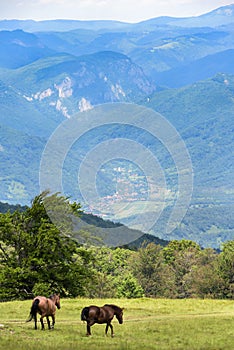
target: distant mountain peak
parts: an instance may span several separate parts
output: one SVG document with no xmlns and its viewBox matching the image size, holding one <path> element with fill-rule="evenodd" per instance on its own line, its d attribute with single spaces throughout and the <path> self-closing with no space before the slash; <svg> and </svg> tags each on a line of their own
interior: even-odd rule
<svg viewBox="0 0 234 350">
<path fill-rule="evenodd" d="M 216 15 L 219 15 L 232 16 L 234 13 L 234 4 L 229 5 L 225 6 L 224 6 L 217 9 L 211 12 L 218 14 Z"/>
</svg>

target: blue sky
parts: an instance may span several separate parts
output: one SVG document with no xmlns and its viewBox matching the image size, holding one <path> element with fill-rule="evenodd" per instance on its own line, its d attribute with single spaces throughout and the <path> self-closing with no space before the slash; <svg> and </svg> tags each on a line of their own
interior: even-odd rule
<svg viewBox="0 0 234 350">
<path fill-rule="evenodd" d="M 233 3 L 233 1 L 223 0 L 5 0 L 0 0 L 0 19 L 33 19 L 37 20 L 52 19 L 77 19 L 81 20 L 100 19 L 107 19 L 118 20 L 128 22 L 136 22 L 147 19 L 167 15 L 165 16 L 183 17 L 199 15 L 210 11 L 219 7 Z"/>
</svg>

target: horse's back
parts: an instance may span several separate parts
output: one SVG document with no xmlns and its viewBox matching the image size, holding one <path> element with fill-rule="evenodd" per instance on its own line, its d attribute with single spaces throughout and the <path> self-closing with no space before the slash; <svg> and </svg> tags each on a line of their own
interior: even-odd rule
<svg viewBox="0 0 234 350">
<path fill-rule="evenodd" d="M 112 307 L 114 306 L 110 304 L 106 304 L 101 308 L 110 314 L 112 314 L 110 315 L 114 314 L 114 310 L 116 310 Z"/>
<path fill-rule="evenodd" d="M 50 316 L 50 315 L 54 314 L 56 310 L 56 306 L 54 304 L 50 299 L 43 296 L 37 296 L 33 299 L 33 303 L 37 300 L 39 300 L 38 307 L 40 313 L 46 314 Z"/>
<path fill-rule="evenodd" d="M 83 308 L 81 314 L 81 319 L 82 321 L 95 320 L 95 321 L 98 320 L 99 316 L 100 316 L 101 308 L 95 305 L 91 305 L 87 307 L 85 307 Z"/>
<path fill-rule="evenodd" d="M 106 304 L 100 308 L 104 318 L 108 319 L 112 319 L 113 318 L 115 313 L 114 310 L 111 305 L 107 304 Z"/>
<path fill-rule="evenodd" d="M 46 302 L 47 298 L 43 296 L 37 296 L 33 299 L 33 303 L 35 300 L 39 300 L 41 302 Z"/>
</svg>

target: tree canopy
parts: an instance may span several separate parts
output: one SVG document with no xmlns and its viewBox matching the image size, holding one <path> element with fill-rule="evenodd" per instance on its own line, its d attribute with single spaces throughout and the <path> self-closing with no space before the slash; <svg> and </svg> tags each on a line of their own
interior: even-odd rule
<svg viewBox="0 0 234 350">
<path fill-rule="evenodd" d="M 109 297 L 118 297 L 135 298 L 144 296 L 153 297 L 186 298 L 192 297 L 234 298 L 234 241 L 225 242 L 220 253 L 210 248 L 203 249 L 196 243 L 190 240 L 172 241 L 165 246 L 161 246 L 154 243 L 144 242 L 139 249 L 133 250 L 122 248 L 111 248 L 100 244 L 96 246 L 89 233 L 82 228 L 78 231 L 74 228 L 74 217 L 79 217 L 82 213 L 80 203 L 70 203 L 69 199 L 57 194 L 50 195 L 47 191 L 33 199 L 31 206 L 22 211 L 18 209 L 0 214 L 0 300 L 7 300 L 31 298 L 38 294 L 48 295 L 54 292 L 60 292 L 62 296 L 69 297 L 83 296 L 104 298 Z M 87 242 L 81 245 L 80 241 Z"/>
</svg>

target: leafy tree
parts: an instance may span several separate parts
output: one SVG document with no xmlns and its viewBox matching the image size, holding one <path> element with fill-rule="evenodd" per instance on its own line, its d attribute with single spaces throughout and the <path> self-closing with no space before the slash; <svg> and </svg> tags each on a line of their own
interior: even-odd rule
<svg viewBox="0 0 234 350">
<path fill-rule="evenodd" d="M 100 298 L 114 298 L 117 296 L 116 293 L 115 277 L 111 275 L 109 275 L 103 272 L 93 270 L 93 277 L 91 281 L 90 282 L 92 283 L 88 283 L 86 290 L 86 296 L 91 298 L 95 297 Z"/>
<path fill-rule="evenodd" d="M 56 195 L 48 196 L 48 193 L 43 193 L 34 199 L 31 207 L 24 212 L 19 212 L 0 214 L 0 257 L 1 271 L 0 275 L 1 289 L 0 295 L 1 299 L 17 298 L 32 296 L 35 291 L 44 290 L 60 291 L 62 295 L 68 295 L 75 296 L 84 293 L 84 288 L 85 278 L 91 273 L 86 268 L 90 258 L 90 253 L 84 252 L 78 249 L 78 245 L 72 236 L 72 220 L 71 213 L 79 215 L 80 206 L 76 204 L 70 205 L 67 198 Z M 62 214 L 59 228 L 53 223 L 48 213 L 52 207 L 53 212 L 59 212 Z M 44 201 L 47 201 L 47 211 L 45 208 Z"/>
<path fill-rule="evenodd" d="M 103 272 L 109 275 L 117 276 L 122 275 L 127 271 L 129 270 L 128 259 L 130 256 L 134 254 L 135 253 L 131 251 L 126 249 L 118 248 L 111 248 L 103 246 L 104 247 L 92 247 L 90 248 L 93 253 L 95 257 L 94 262 L 93 260 L 93 265 L 96 270 L 99 271 Z"/>
<path fill-rule="evenodd" d="M 190 273 L 186 275 L 185 279 L 187 283 L 188 288 L 188 292 L 191 297 L 210 298 L 220 298 L 221 294 L 220 290 L 221 290 L 223 284 L 223 280 L 220 276 L 218 272 L 218 255 L 216 251 L 210 248 L 202 250 L 198 258 L 192 268 Z"/>
<path fill-rule="evenodd" d="M 135 277 L 130 273 L 125 276 L 119 279 L 119 283 L 117 286 L 117 297 L 122 298 L 120 297 L 129 298 L 139 298 L 144 296 L 144 292 L 142 287 L 140 285 Z"/>
<path fill-rule="evenodd" d="M 192 281 L 190 277 L 192 272 L 198 264 L 201 251 L 199 245 L 192 241 L 188 240 L 183 240 L 179 241 L 171 241 L 168 246 L 163 249 L 164 258 L 166 262 L 172 269 L 174 273 L 175 279 L 175 285 L 176 297 L 183 298 L 191 296 L 191 281 Z"/>
<path fill-rule="evenodd" d="M 153 297 L 158 296 L 169 296 L 173 295 L 174 278 L 173 273 L 170 267 L 165 264 L 162 252 L 162 247 L 153 243 L 150 243 L 145 246 L 141 247 L 138 252 L 133 258 L 131 264 L 134 276 L 136 277 L 139 283 L 142 287 L 145 295 Z"/>
<path fill-rule="evenodd" d="M 232 241 L 227 241 L 227 242 L 223 244 L 222 251 L 219 256 L 218 263 L 219 261 L 219 272 L 224 281 L 223 292 L 223 297 L 234 299 L 234 240 Z"/>
<path fill-rule="evenodd" d="M 170 241 L 168 245 L 163 249 L 163 253 L 165 261 L 168 263 L 172 263 L 175 259 L 176 255 L 180 252 L 184 253 L 183 252 L 190 248 L 200 251 L 201 250 L 200 246 L 196 243 L 190 240 L 187 240 L 184 239 L 180 240 L 174 240 Z"/>
<path fill-rule="evenodd" d="M 60 292 L 63 296 L 72 297 L 81 296 L 106 298 L 115 297 L 137 298 L 144 295 L 152 297 L 167 297 L 174 298 L 197 297 L 234 298 L 234 241 L 229 241 L 224 244 L 220 255 L 212 249 L 201 249 L 198 244 L 190 240 L 172 241 L 164 248 L 153 243 L 145 243 L 136 251 L 120 248 L 111 248 L 104 246 L 94 246 L 90 246 L 94 241 L 93 227 L 87 232 L 85 226 L 77 225 L 81 213 L 80 203 L 70 203 L 68 198 L 55 194 L 51 195 L 46 191 L 33 199 L 31 206 L 22 211 L 17 209 L 13 212 L 0 213 L 0 300 L 6 300 L 32 297 L 36 294 L 49 294 L 55 291 Z M 80 241 L 86 243 L 81 246 Z"/>
<path fill-rule="evenodd" d="M 95 296 L 102 298 L 107 297 L 117 297 L 118 290 L 119 286 L 123 281 L 123 276 L 130 273 L 130 268 L 128 262 L 129 257 L 135 253 L 127 249 L 117 248 L 111 248 L 103 246 L 104 247 L 90 247 L 89 250 L 91 251 L 94 258 L 92 261 L 92 269 L 94 278 L 92 280 L 92 285 L 89 292 L 88 296 L 94 297 Z"/>
</svg>

